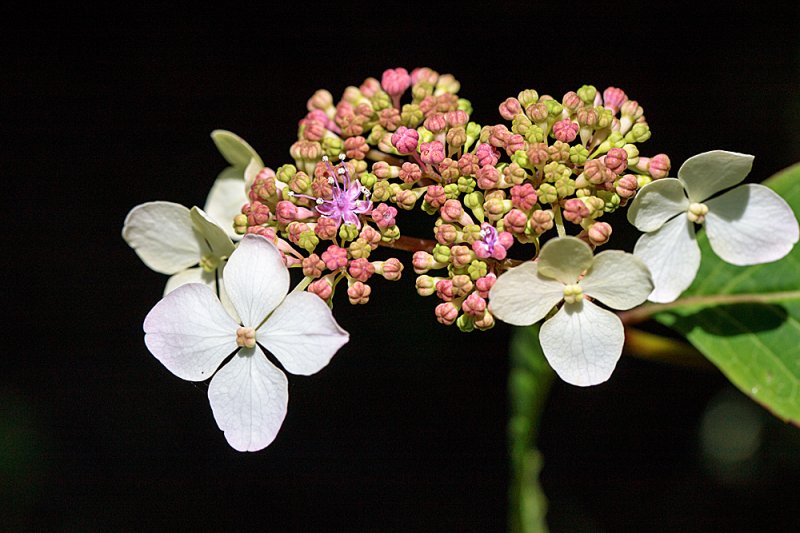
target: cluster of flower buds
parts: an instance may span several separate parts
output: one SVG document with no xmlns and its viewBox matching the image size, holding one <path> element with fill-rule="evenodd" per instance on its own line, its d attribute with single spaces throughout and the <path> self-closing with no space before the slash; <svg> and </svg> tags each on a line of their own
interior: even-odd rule
<svg viewBox="0 0 800 533">
<path fill-rule="evenodd" d="M 434 311 L 441 324 L 457 324 L 462 330 L 487 329 L 495 324 L 486 299 L 495 278 L 519 261 L 506 257 L 513 243 L 532 244 L 531 252 L 518 254 L 523 259 L 535 257 L 544 233 L 575 234 L 593 248 L 608 243 L 613 227 L 600 218 L 632 200 L 640 186 L 668 175 L 671 163 L 665 154 L 641 157 L 637 145 L 651 137 L 642 107 L 618 88 L 610 87 L 601 92 L 591 85 L 566 93 L 560 101 L 527 89 L 499 104 L 500 115 L 511 124 L 480 125 L 470 120 L 472 103 L 458 96 L 459 84 L 453 76 L 421 67 L 410 72 L 399 68 L 385 71 L 380 81 L 369 77 L 358 87 L 348 87 L 336 104 L 328 91 L 318 90 L 307 102 L 308 113 L 299 123 L 298 139 L 289 150 L 295 164 L 282 165 L 275 173 L 261 168 L 250 176 L 249 202 L 235 221 L 236 232 L 264 234 L 278 244 L 289 266 L 301 267 L 308 280 L 308 290 L 329 299 L 339 281 L 346 279 L 351 303 L 366 303 L 371 290 L 367 282 L 375 272 L 390 280 L 398 279 L 403 268 L 399 260 L 369 261 L 370 252 L 380 245 L 415 250 L 403 243 L 397 223 L 398 212 L 417 208 L 434 217 L 434 241 L 412 256 L 418 294 L 438 296 L 442 301 Z M 334 166 L 328 159 L 338 157 L 340 161 Z"/>
</svg>

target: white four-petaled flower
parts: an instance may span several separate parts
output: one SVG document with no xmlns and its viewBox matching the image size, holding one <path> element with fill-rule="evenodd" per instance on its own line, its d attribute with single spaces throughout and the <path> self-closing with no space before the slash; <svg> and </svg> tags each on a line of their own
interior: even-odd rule
<svg viewBox="0 0 800 533">
<path fill-rule="evenodd" d="M 211 377 L 208 394 L 214 417 L 232 448 L 241 451 L 257 451 L 269 445 L 275 437 L 285 417 L 288 398 L 288 389 L 286 375 L 266 358 L 262 348 L 273 354 L 287 372 L 308 376 L 326 366 L 338 349 L 348 341 L 348 334 L 336 322 L 326 304 L 317 296 L 307 292 L 288 293 L 289 274 L 276 247 L 263 237 L 247 235 L 229 258 L 225 271 L 227 293 L 242 323 L 231 317 L 211 290 L 203 284 L 185 284 L 166 296 L 151 310 L 144 321 L 145 341 L 149 350 L 165 367 L 180 378 L 192 381 L 202 381 Z M 232 354 L 230 362 L 218 368 Z"/>
<path fill-rule="evenodd" d="M 630 254 L 615 250 L 605 251 L 594 257 L 589 245 L 574 237 L 562 237 L 547 242 L 542 248 L 537 262 L 526 262 L 500 275 L 490 292 L 490 307 L 493 314 L 509 324 L 524 326 L 531 325 L 542 319 L 560 302 L 565 301 L 557 313 L 542 324 L 539 339 L 545 356 L 552 367 L 564 381 L 581 387 L 602 383 L 610 377 L 621 354 L 624 341 L 624 328 L 617 315 L 594 304 L 582 295 L 595 298 L 610 307 L 619 310 L 629 309 L 645 301 L 653 286 L 648 269 L 642 262 Z"/>
<path fill-rule="evenodd" d="M 652 272 L 655 288 L 649 299 L 661 303 L 671 302 L 690 286 L 700 266 L 700 250 L 695 238 L 694 223 L 704 223 L 711 248 L 723 261 L 741 266 L 771 262 L 784 257 L 798 240 L 798 223 L 790 207 L 778 194 L 763 185 L 753 184 L 741 185 L 716 197 L 711 196 L 742 182 L 751 169 L 754 156 L 724 151 L 712 151 L 691 157 L 679 169 L 677 178 L 667 178 L 654 181 L 641 189 L 628 210 L 628 220 L 645 234 L 637 242 L 633 254 L 642 259 Z"/>
</svg>

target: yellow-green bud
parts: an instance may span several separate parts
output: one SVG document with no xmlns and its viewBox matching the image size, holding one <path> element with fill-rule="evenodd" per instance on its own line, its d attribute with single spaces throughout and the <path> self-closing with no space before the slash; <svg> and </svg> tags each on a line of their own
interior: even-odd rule
<svg viewBox="0 0 800 533">
<path fill-rule="evenodd" d="M 363 173 L 360 177 L 360 183 L 366 188 L 371 190 L 374 186 L 378 180 L 374 174 L 370 173 Z"/>
<path fill-rule="evenodd" d="M 433 256 L 435 261 L 439 263 L 450 263 L 450 249 L 447 245 L 437 244 L 432 251 Z"/>
<path fill-rule="evenodd" d="M 588 150 L 581 143 L 570 148 L 569 154 L 569 158 L 571 162 L 577 166 L 581 166 L 585 163 L 588 158 L 589 154 Z"/>
<path fill-rule="evenodd" d="M 350 244 L 348 248 L 350 254 L 352 258 L 356 259 L 361 258 L 368 258 L 372 249 L 369 243 L 363 238 L 359 237 Z"/>
<path fill-rule="evenodd" d="M 392 242 L 396 240 L 400 237 L 400 231 L 397 225 L 394 225 L 387 228 L 381 229 L 381 240 L 384 242 Z"/>
<path fill-rule="evenodd" d="M 585 104 L 592 105 L 596 96 L 597 91 L 595 87 L 591 85 L 583 85 L 579 90 L 578 88 L 577 94 L 579 97 Z"/>
<path fill-rule="evenodd" d="M 486 263 L 482 261 L 476 259 L 471 262 L 468 268 L 470 278 L 474 281 L 482 277 L 486 276 L 488 271 L 488 267 Z"/>
<path fill-rule="evenodd" d="M 537 195 L 540 203 L 548 203 L 552 204 L 558 201 L 558 193 L 555 187 L 551 184 L 547 183 L 543 183 L 539 188 L 537 192 Z"/>
<path fill-rule="evenodd" d="M 286 164 L 278 168 L 276 174 L 276 178 L 280 181 L 287 184 L 297 171 L 297 169 L 294 165 Z"/>
<path fill-rule="evenodd" d="M 339 237 L 344 241 L 351 241 L 357 238 L 359 233 L 359 229 L 353 224 L 347 223 L 342 223 L 339 228 Z"/>
</svg>

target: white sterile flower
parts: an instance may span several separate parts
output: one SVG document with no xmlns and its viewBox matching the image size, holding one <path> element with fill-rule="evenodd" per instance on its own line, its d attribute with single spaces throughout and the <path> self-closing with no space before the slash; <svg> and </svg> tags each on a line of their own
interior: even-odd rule
<svg viewBox="0 0 800 533">
<path fill-rule="evenodd" d="M 611 308 L 622 310 L 629 309 L 645 301 L 653 286 L 647 266 L 631 254 L 616 250 L 607 250 L 593 257 L 591 247 L 576 237 L 562 237 L 547 242 L 542 248 L 537 262 L 526 262 L 500 275 L 490 291 L 490 309 L 495 316 L 509 324 L 523 326 L 531 325 L 542 319 L 560 302 L 565 302 L 556 314 L 541 324 L 539 339 L 545 356 L 552 367 L 563 380 L 574 385 L 587 386 L 602 383 L 610 377 L 621 354 L 624 341 L 624 330 L 621 320 L 613 313 L 598 306 L 583 296 L 595 298 Z"/>
<path fill-rule="evenodd" d="M 163 201 L 144 203 L 133 208 L 126 217 L 122 233 L 124 239 L 148 267 L 157 272 L 170 275 L 164 291 L 165 295 L 185 283 L 203 283 L 215 289 L 217 272 L 224 259 L 233 252 L 234 246 L 225 231 L 202 210 L 196 207 L 189 209 L 179 204 Z"/>
<path fill-rule="evenodd" d="M 744 184 L 716 197 L 711 196 L 742 182 L 751 169 L 754 156 L 724 151 L 711 151 L 691 157 L 679 169 L 677 178 L 655 180 L 641 189 L 628 210 L 628 220 L 645 234 L 637 242 L 633 254 L 642 259 L 652 272 L 655 288 L 648 300 L 661 303 L 671 302 L 690 286 L 700 266 L 700 250 L 695 238 L 694 223 L 704 223 L 711 248 L 723 261 L 741 266 L 771 262 L 784 257 L 798 240 L 798 223 L 790 207 L 778 194 L 763 185 Z"/>
<path fill-rule="evenodd" d="M 287 293 L 289 288 L 289 274 L 276 247 L 263 237 L 248 234 L 229 258 L 226 270 L 226 288 L 232 303 L 241 318 L 241 324 L 227 313 L 212 291 L 203 284 L 187 284 L 166 295 L 150 312 L 144 320 L 145 343 L 153 355 L 171 372 L 184 380 L 203 381 L 212 376 L 208 391 L 211 407 L 216 421 L 231 446 L 240 451 L 257 451 L 269 445 L 274 439 L 285 417 L 288 398 L 286 375 L 267 359 L 262 348 L 275 356 L 285 370 L 294 374 L 311 375 L 326 366 L 338 349 L 348 341 L 348 334 L 335 321 L 328 306 L 316 295 L 306 292 Z M 232 359 L 220 368 L 220 364 L 232 354 Z"/>
</svg>

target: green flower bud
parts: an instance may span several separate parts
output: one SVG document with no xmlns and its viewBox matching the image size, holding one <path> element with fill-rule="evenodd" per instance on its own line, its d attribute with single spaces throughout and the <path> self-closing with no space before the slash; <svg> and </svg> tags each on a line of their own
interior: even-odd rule
<svg viewBox="0 0 800 533">
<path fill-rule="evenodd" d="M 544 131 L 540 127 L 536 125 L 531 125 L 528 129 L 524 135 L 526 141 L 531 144 L 543 142 L 545 137 Z"/>
<path fill-rule="evenodd" d="M 468 268 L 470 278 L 474 281 L 482 277 L 486 276 L 488 272 L 488 268 L 486 263 L 482 261 L 476 259 L 471 262 Z"/>
<path fill-rule="evenodd" d="M 637 146 L 633 144 L 626 144 L 622 147 L 627 154 L 627 164 L 628 168 L 635 167 L 639 160 L 640 153 Z"/>
<path fill-rule="evenodd" d="M 604 212 L 609 213 L 614 212 L 618 208 L 620 203 L 620 199 L 619 195 L 615 192 L 611 191 L 597 191 L 596 196 L 604 202 L 603 209 Z"/>
<path fill-rule="evenodd" d="M 523 109 L 538 102 L 539 98 L 538 92 L 532 89 L 527 89 L 520 92 L 517 97 Z"/>
<path fill-rule="evenodd" d="M 560 179 L 570 178 L 572 174 L 572 170 L 568 167 L 556 161 L 552 161 L 544 166 L 544 179 L 548 182 L 554 183 Z"/>
<path fill-rule="evenodd" d="M 444 192 L 447 199 L 456 199 L 460 196 L 460 192 L 457 183 L 451 183 L 444 186 Z"/>
<path fill-rule="evenodd" d="M 653 181 L 651 176 L 647 175 L 636 175 L 636 177 L 639 190 L 640 189 L 646 185 Z"/>
<path fill-rule="evenodd" d="M 415 128 L 423 122 L 424 116 L 418 105 L 414 104 L 406 104 L 402 106 L 401 117 L 401 124 L 406 127 L 411 128 Z"/>
<path fill-rule="evenodd" d="M 370 145 L 377 145 L 380 141 L 383 136 L 387 132 L 383 127 L 379 125 L 375 125 L 369 135 L 366 139 L 366 142 Z"/>
<path fill-rule="evenodd" d="M 384 242 L 392 242 L 396 240 L 400 237 L 400 231 L 398 225 L 394 225 L 387 228 L 382 229 L 381 232 L 382 238 L 380 239 Z"/>
<path fill-rule="evenodd" d="M 458 98 L 457 109 L 460 110 L 465 111 L 468 115 L 472 115 L 473 111 L 473 106 L 469 100 L 462 98 Z"/>
<path fill-rule="evenodd" d="M 646 123 L 636 123 L 632 128 L 625 136 L 625 141 L 629 143 L 644 142 L 650 138 L 651 134 L 649 127 Z"/>
<path fill-rule="evenodd" d="M 585 104 L 592 105 L 596 96 L 597 91 L 595 87 L 591 85 L 583 85 L 577 92 L 579 97 Z"/>
<path fill-rule="evenodd" d="M 371 173 L 364 172 L 360 177 L 360 181 L 363 186 L 371 190 L 374 186 L 378 180 L 377 176 Z"/>
<path fill-rule="evenodd" d="M 514 133 L 520 134 L 524 136 L 528 130 L 532 125 L 532 123 L 528 117 L 523 114 L 517 114 L 512 120 L 512 126 L 511 131 Z"/>
<path fill-rule="evenodd" d="M 605 201 L 597 196 L 588 196 L 581 199 L 588 208 L 590 212 L 589 218 L 593 219 L 597 218 L 603 214 L 605 206 Z"/>
<path fill-rule="evenodd" d="M 390 198 L 391 194 L 390 183 L 385 180 L 378 180 L 373 186 L 371 199 L 375 202 L 382 202 L 386 201 Z"/>
<path fill-rule="evenodd" d="M 340 225 L 339 230 L 339 237 L 344 241 L 351 241 L 357 238 L 359 233 L 359 229 L 353 224 L 345 223 Z"/>
<path fill-rule="evenodd" d="M 417 103 L 424 99 L 425 97 L 433 94 L 434 90 L 434 85 L 427 81 L 421 80 L 412 86 L 411 91 L 412 97 L 414 102 Z"/>
<path fill-rule="evenodd" d="M 466 127 L 466 133 L 467 137 L 466 141 L 464 145 L 464 149 L 466 152 L 479 137 L 482 130 L 482 127 L 478 124 L 474 122 L 469 122 Z"/>
<path fill-rule="evenodd" d="M 447 245 L 437 244 L 432 251 L 433 256 L 435 261 L 439 263 L 450 263 L 450 249 Z"/>
<path fill-rule="evenodd" d="M 456 321 L 456 323 L 460 331 L 465 332 L 472 332 L 474 329 L 474 319 L 466 314 L 461 314 Z"/>
<path fill-rule="evenodd" d="M 547 183 L 543 183 L 539 188 L 537 192 L 539 203 L 548 203 L 552 204 L 558 201 L 558 193 L 555 187 L 551 184 Z"/>
<path fill-rule="evenodd" d="M 396 203 L 399 208 L 406 210 L 412 210 L 414 207 L 419 195 L 411 190 L 398 190 L 395 196 Z"/>
<path fill-rule="evenodd" d="M 471 245 L 474 241 L 482 239 L 481 233 L 481 229 L 480 225 L 476 224 L 471 224 L 464 227 L 462 231 L 462 237 L 465 242 Z M 483 211 L 481 208 L 481 214 Z M 481 221 L 483 220 L 481 217 Z"/>
<path fill-rule="evenodd" d="M 511 157 L 512 163 L 513 163 L 520 167 L 531 169 L 533 168 L 529 160 L 527 152 L 522 150 L 517 150 Z"/>
<path fill-rule="evenodd" d="M 276 174 L 276 178 L 280 181 L 287 184 L 297 171 L 297 169 L 294 165 L 286 164 L 278 168 Z"/>
<path fill-rule="evenodd" d="M 339 156 L 337 155 L 343 152 L 343 141 L 339 137 L 333 136 L 326 136 L 322 141 L 322 150 L 323 154 L 328 156 L 333 159 Z"/>
<path fill-rule="evenodd" d="M 348 250 L 352 258 L 356 259 L 361 258 L 368 258 L 372 250 L 372 249 L 369 243 L 366 239 L 360 237 L 355 240 L 349 245 Z"/>
<path fill-rule="evenodd" d="M 549 122 L 551 122 L 558 118 L 561 114 L 563 110 L 563 106 L 559 102 L 555 100 L 550 99 L 548 100 L 544 100 L 544 103 L 548 112 Z"/>
<path fill-rule="evenodd" d="M 420 207 L 423 211 L 429 215 L 434 215 L 438 210 L 438 208 L 436 208 L 427 203 L 424 199 Z"/>
<path fill-rule="evenodd" d="M 575 189 L 575 181 L 569 178 L 561 178 L 556 181 L 554 185 L 557 192 L 559 198 L 563 199 L 569 197 L 574 193 Z"/>
<path fill-rule="evenodd" d="M 612 132 L 597 148 L 593 154 L 593 157 L 595 157 L 606 153 L 613 148 L 622 148 L 627 145 L 624 137 L 621 133 L 617 132 Z"/>
<path fill-rule="evenodd" d="M 462 176 L 458 178 L 457 184 L 458 192 L 467 194 L 473 192 L 476 186 L 476 182 L 474 178 Z"/>
<path fill-rule="evenodd" d="M 436 94 L 447 93 L 456 94 L 460 89 L 460 84 L 455 77 L 451 74 L 442 74 L 438 79 L 435 86 L 435 90 Z"/>
<path fill-rule="evenodd" d="M 236 233 L 242 235 L 246 233 L 248 225 L 247 216 L 243 214 L 239 214 L 234 217 L 233 223 L 234 225 L 234 229 Z"/>
<path fill-rule="evenodd" d="M 512 205 L 511 200 L 504 200 L 498 197 L 493 197 L 484 202 L 483 207 L 486 218 L 493 222 L 501 219 L 506 213 L 512 209 Z"/>
<path fill-rule="evenodd" d="M 316 247 L 319 243 L 319 239 L 312 229 L 301 233 L 298 239 L 298 245 L 305 250 L 310 253 L 314 251 Z"/>
<path fill-rule="evenodd" d="M 435 137 L 434 133 L 427 129 L 423 127 L 418 127 L 417 130 L 419 134 L 419 143 L 427 143 L 433 141 Z"/>
<path fill-rule="evenodd" d="M 370 102 L 373 108 L 376 112 L 385 109 L 392 107 L 392 102 L 391 98 L 388 94 L 383 91 L 378 91 L 370 98 Z"/>
<path fill-rule="evenodd" d="M 613 113 L 611 110 L 604 107 L 596 107 L 598 118 L 596 126 L 595 125 L 596 129 L 602 129 L 610 127 L 612 122 L 613 117 Z"/>
</svg>

